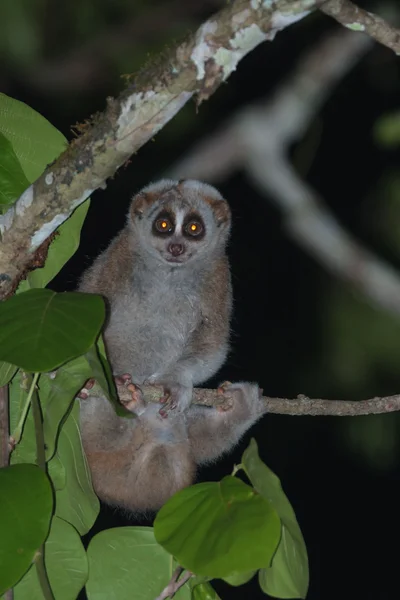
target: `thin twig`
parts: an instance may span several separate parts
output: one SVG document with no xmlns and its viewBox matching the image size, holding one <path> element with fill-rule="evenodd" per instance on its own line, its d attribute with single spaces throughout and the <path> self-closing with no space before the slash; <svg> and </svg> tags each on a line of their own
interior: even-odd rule
<svg viewBox="0 0 400 600">
<path fill-rule="evenodd" d="M 393 27 L 387 23 L 385 19 L 373 13 L 367 11 L 357 6 L 349 0 L 329 0 L 321 6 L 320 10 L 333 18 L 345 27 L 354 31 L 360 31 L 366 33 L 378 42 L 392 50 L 398 55 L 400 55 L 400 29 Z"/>
<path fill-rule="evenodd" d="M 400 394 L 382 397 L 375 397 L 365 400 L 355 401 L 320 399 L 313 399 L 301 394 L 293 399 L 263 396 L 260 400 L 262 404 L 261 412 L 276 414 L 298 416 L 350 416 L 389 413 L 400 411 Z M 225 393 L 215 389 L 204 389 L 194 388 L 192 404 L 210 407 L 218 407 L 226 410 L 231 406 L 232 400 L 229 391 Z M 144 402 L 159 402 L 164 395 L 162 386 L 141 386 Z M 127 404 L 131 397 L 129 390 L 122 386 L 118 386 L 119 398 L 123 404 Z M 104 395 L 97 382 L 92 389 L 84 389 L 88 397 L 98 397 Z"/>
<path fill-rule="evenodd" d="M 165 600 L 168 598 L 172 598 L 177 591 L 191 578 L 193 574 L 189 571 L 185 572 L 179 580 L 178 578 L 184 569 L 182 567 L 178 567 L 174 572 L 169 583 L 155 600 Z"/>
</svg>

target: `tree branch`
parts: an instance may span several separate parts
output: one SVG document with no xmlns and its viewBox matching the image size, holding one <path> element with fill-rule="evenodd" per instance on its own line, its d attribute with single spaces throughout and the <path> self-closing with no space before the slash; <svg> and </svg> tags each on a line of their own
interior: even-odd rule
<svg viewBox="0 0 400 600">
<path fill-rule="evenodd" d="M 150 139 L 195 95 L 198 104 L 209 97 L 230 74 L 244 56 L 264 40 L 272 40 L 277 32 L 304 17 L 314 8 L 321 4 L 321 0 L 277 0 L 272 3 L 259 0 L 235 0 L 201 26 L 197 32 L 160 61 L 146 67 L 117 99 L 109 99 L 105 112 L 94 117 L 81 137 L 73 141 L 65 152 L 45 170 L 41 177 L 25 191 L 12 208 L 0 218 L 0 232 L 3 250 L 0 254 L 0 299 L 10 295 L 30 265 L 35 251 L 50 234 L 69 217 L 70 213 L 123 164 L 136 151 Z"/>
<path fill-rule="evenodd" d="M 304 395 L 300 394 L 294 399 L 263 396 L 261 400 L 262 405 L 261 412 L 266 413 L 297 416 L 355 416 L 386 413 L 400 411 L 400 394 L 383 397 L 375 397 L 367 400 L 353 401 L 318 399 L 312 399 Z M 213 389 L 206 389 L 194 388 L 192 403 L 196 405 L 218 408 L 223 411 L 228 410 L 232 405 L 231 393 Z M 152 386 L 141 386 L 143 397 L 145 402 L 159 403 L 164 393 L 162 386 L 150 385 Z M 122 404 L 127 404 L 131 398 L 131 393 L 125 386 L 118 386 L 118 395 Z M 99 385 L 97 383 L 90 389 L 85 388 L 86 397 L 98 397 L 104 395 Z"/>
<path fill-rule="evenodd" d="M 355 5 L 349 0 L 329 0 L 322 5 L 320 10 L 333 18 L 348 29 L 355 31 L 361 31 L 366 33 L 378 42 L 394 51 L 398 55 L 400 55 L 400 29 L 392 27 L 382 18 Z"/>
</svg>

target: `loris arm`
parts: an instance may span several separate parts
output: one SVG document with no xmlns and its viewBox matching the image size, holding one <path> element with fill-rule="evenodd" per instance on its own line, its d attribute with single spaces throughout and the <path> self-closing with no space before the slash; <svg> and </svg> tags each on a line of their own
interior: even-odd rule
<svg viewBox="0 0 400 600">
<path fill-rule="evenodd" d="M 265 406 L 262 400 L 262 390 L 255 384 L 240 382 L 235 384 L 223 385 L 222 389 L 230 394 L 232 398 L 232 408 L 226 411 L 192 405 L 187 414 L 187 423 L 189 440 L 195 461 L 200 464 L 214 461 L 223 454 L 231 450 L 239 441 L 242 436 L 265 412 Z"/>
<path fill-rule="evenodd" d="M 224 256 L 216 261 L 203 286 L 200 305 L 201 315 L 201 321 L 192 334 L 179 360 L 173 365 L 173 369 L 166 373 L 156 373 L 149 382 L 163 384 L 168 388 L 169 382 L 189 387 L 191 392 L 192 386 L 205 381 L 216 373 L 225 360 L 229 347 L 229 326 L 232 304 L 232 297 L 228 259 Z"/>
</svg>

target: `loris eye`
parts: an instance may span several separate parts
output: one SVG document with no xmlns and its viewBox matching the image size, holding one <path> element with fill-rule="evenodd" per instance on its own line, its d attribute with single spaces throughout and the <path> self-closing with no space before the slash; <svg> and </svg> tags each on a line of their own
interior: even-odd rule
<svg viewBox="0 0 400 600">
<path fill-rule="evenodd" d="M 158 218 L 154 223 L 154 227 L 157 232 L 162 233 L 171 233 L 173 230 L 173 225 L 170 219 L 165 217 L 163 218 Z"/>
<path fill-rule="evenodd" d="M 196 220 L 191 220 L 185 225 L 185 229 L 184 227 L 186 233 L 191 236 L 196 237 L 202 234 L 204 230 L 204 226 L 203 225 L 200 221 Z"/>
</svg>

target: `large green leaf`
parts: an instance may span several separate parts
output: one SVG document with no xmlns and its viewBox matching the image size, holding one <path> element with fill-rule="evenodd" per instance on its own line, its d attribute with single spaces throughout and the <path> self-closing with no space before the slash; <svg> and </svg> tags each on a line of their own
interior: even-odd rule
<svg viewBox="0 0 400 600">
<path fill-rule="evenodd" d="M 292 506 L 283 491 L 278 477 L 263 463 L 259 457 L 256 441 L 252 439 L 242 458 L 242 464 L 248 477 L 255 488 L 261 495 L 269 500 L 276 510 L 282 522 L 282 536 L 276 553 L 273 559 L 271 567 L 261 570 L 259 579 L 261 587 L 267 594 L 279 598 L 305 598 L 307 593 L 309 581 L 308 560 L 306 546 Z"/>
<path fill-rule="evenodd" d="M 29 372 L 42 372 L 51 371 L 67 361 L 87 352 L 96 340 L 104 320 L 105 313 L 104 302 L 100 296 L 73 292 L 58 293 L 45 289 L 33 289 L 13 297 L 0 304 L 0 359 L 16 365 Z"/>
<path fill-rule="evenodd" d="M 76 600 L 87 579 L 88 573 L 88 563 L 86 553 L 79 535 L 73 527 L 58 517 L 53 517 L 50 533 L 45 545 L 45 565 L 52 591 L 56 600 Z M 37 575 L 36 569 L 33 565 L 23 578 L 14 589 L 14 600 L 44 600 Z"/>
<path fill-rule="evenodd" d="M 56 159 L 67 146 L 67 139 L 41 115 L 24 103 L 0 93 L 0 131 L 11 143 L 14 151 L 29 182 L 35 181 L 41 174 L 46 166 Z"/>
<path fill-rule="evenodd" d="M 198 575 L 204 575 L 208 577 L 225 577 L 236 572 L 247 571 L 269 566 L 279 541 L 281 530 L 280 519 L 269 501 L 253 489 L 235 477 L 227 476 L 218 483 L 202 483 L 179 491 L 161 508 L 155 520 L 154 529 L 157 541 L 176 558 L 179 564 Z"/>
<path fill-rule="evenodd" d="M 85 354 L 92 371 L 92 376 L 100 386 L 107 398 L 113 402 L 113 404 L 118 404 L 118 397 L 115 384 L 110 365 L 106 357 L 104 343 L 101 336 L 100 336 L 95 345 Z"/>
<path fill-rule="evenodd" d="M 95 387 L 92 389 L 93 395 L 97 394 L 97 388 L 99 388 L 99 394 L 103 393 L 111 403 L 117 415 L 120 416 L 131 419 L 135 417 L 133 413 L 127 410 L 119 401 L 114 379 L 111 368 L 106 355 L 104 344 L 101 335 L 95 345 L 87 352 L 85 356 L 91 368 L 91 375 L 96 381 Z"/>
<path fill-rule="evenodd" d="M 53 505 L 52 489 L 48 478 L 44 472 L 35 465 L 23 464 L 0 469 L 0 595 L 9 588 L 15 585 L 28 569 L 37 551 L 46 538 L 49 531 L 50 522 Z"/>
<path fill-rule="evenodd" d="M 22 439 L 17 445 L 13 451 L 10 458 L 11 464 L 24 463 L 36 463 L 37 451 L 35 433 L 35 429 L 31 410 L 29 410 L 24 422 Z M 19 371 L 16 375 L 9 386 L 10 426 L 10 433 L 15 436 L 17 426 L 22 415 L 24 407 L 26 403 L 28 393 L 27 384 L 27 380 L 23 372 Z"/>
<path fill-rule="evenodd" d="M 57 451 L 55 456 L 61 464 L 65 471 L 66 487 L 56 492 L 56 515 L 73 525 L 82 536 L 91 529 L 99 512 L 99 501 L 92 488 L 89 468 L 83 451 L 79 427 L 79 407 L 77 401 L 62 427 L 58 438 Z M 50 464 L 56 459 L 51 459 Z"/>
<path fill-rule="evenodd" d="M 91 540 L 88 548 L 89 570 L 89 577 L 86 587 L 88 600 L 154 600 L 161 592 L 169 582 L 177 565 L 172 558 L 155 540 L 152 528 L 148 527 L 125 527 L 109 529 L 98 534 Z M 189 584 L 185 584 L 173 598 L 177 600 L 190 600 L 191 596 Z"/>
<path fill-rule="evenodd" d="M 90 199 L 86 199 L 57 230 L 57 235 L 50 245 L 44 267 L 29 272 L 25 280 L 21 282 L 17 290 L 18 294 L 33 288 L 39 288 L 44 287 L 54 278 L 64 265 L 72 256 L 79 246 L 81 229 L 89 207 Z"/>
<path fill-rule="evenodd" d="M 55 446 L 60 424 L 70 408 L 72 402 L 77 394 L 91 376 L 91 370 L 85 357 L 81 356 L 66 363 L 54 372 L 43 374 L 39 380 L 39 390 L 44 422 L 44 432 L 47 460 L 52 457 L 55 451 Z"/>
<path fill-rule="evenodd" d="M 22 193 L 29 185 L 29 183 L 22 169 L 18 159 L 9 140 L 0 132 L 0 213 L 5 212 L 9 207 Z"/>
</svg>

